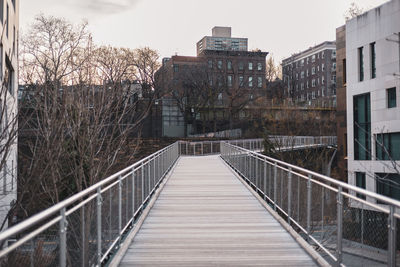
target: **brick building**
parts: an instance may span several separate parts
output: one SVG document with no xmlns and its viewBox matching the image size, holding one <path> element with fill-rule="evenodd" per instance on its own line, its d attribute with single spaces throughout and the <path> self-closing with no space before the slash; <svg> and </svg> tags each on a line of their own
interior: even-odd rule
<svg viewBox="0 0 400 267">
<path fill-rule="evenodd" d="M 226 46 L 216 49 L 201 49 L 196 57 L 178 56 L 163 59 L 163 64 L 157 74 L 157 83 L 169 92 L 169 97 L 163 97 L 163 113 L 162 118 L 163 136 L 184 136 L 188 134 L 196 134 L 196 126 L 207 127 L 207 131 L 222 130 L 232 126 L 233 120 L 239 117 L 240 110 L 247 105 L 266 95 L 266 83 L 265 72 L 267 52 L 255 51 L 247 51 L 247 38 L 246 40 L 246 51 Z M 230 38 L 230 28 L 215 27 L 212 35 L 227 36 L 223 38 Z M 206 92 L 209 98 L 201 109 L 196 98 Z M 214 121 L 218 120 L 226 123 L 223 127 L 206 125 L 204 121 Z M 179 103 L 185 97 L 185 108 Z M 208 39 L 204 36 L 203 41 Z"/>
<path fill-rule="evenodd" d="M 327 107 L 336 105 L 336 46 L 335 42 L 328 42 L 328 41 L 293 55 L 287 58 L 282 61 L 282 69 L 283 79 L 286 86 L 285 96 L 295 102 L 309 105 Z"/>
</svg>

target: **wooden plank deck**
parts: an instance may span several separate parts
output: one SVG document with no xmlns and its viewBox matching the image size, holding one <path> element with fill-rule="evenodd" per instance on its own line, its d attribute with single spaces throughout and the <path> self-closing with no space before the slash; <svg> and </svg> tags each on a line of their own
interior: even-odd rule
<svg viewBox="0 0 400 267">
<path fill-rule="evenodd" d="M 240 181 L 216 155 L 205 157 L 181 157 L 170 178 L 123 258 L 119 266 L 258 266 L 317 266 L 312 259 L 257 200 Z"/>
</svg>

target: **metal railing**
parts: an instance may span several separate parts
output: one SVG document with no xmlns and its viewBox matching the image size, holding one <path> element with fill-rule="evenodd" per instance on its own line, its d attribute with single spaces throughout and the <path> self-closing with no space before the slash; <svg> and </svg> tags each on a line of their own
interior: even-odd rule
<svg viewBox="0 0 400 267">
<path fill-rule="evenodd" d="M 226 146 L 235 147 L 244 151 L 261 151 L 263 147 L 263 139 L 250 139 L 246 140 L 213 141 L 191 142 L 179 141 L 151 155 L 86 189 L 0 233 L 0 243 L 3 247 L 0 251 L 0 266 L 99 266 L 107 261 L 119 247 L 125 236 L 134 226 L 135 221 L 141 214 L 157 188 L 180 155 L 208 155 L 221 153 L 221 146 L 226 153 Z M 285 140 L 281 136 L 279 140 Z"/>
<path fill-rule="evenodd" d="M 347 184 L 326 176 L 260 154 L 228 143 L 221 143 L 221 157 L 272 207 L 323 256 L 333 265 L 366 266 L 374 266 L 385 264 L 391 266 L 396 266 L 396 258 L 400 256 L 397 244 L 400 238 L 396 232 L 397 220 L 400 216 L 400 202 L 396 200 Z"/>
<path fill-rule="evenodd" d="M 238 146 L 244 147 L 251 150 L 255 150 L 260 151 L 263 147 L 263 139 L 244 139 L 242 140 L 235 140 L 213 141 L 197 141 L 193 142 L 183 141 L 178 141 L 179 145 L 179 151 L 180 155 L 189 156 L 194 156 L 213 155 L 220 154 L 220 148 L 221 142 L 226 142 L 234 144 Z"/>
<path fill-rule="evenodd" d="M 135 220 L 141 213 L 167 173 L 172 167 L 180 155 L 177 142 L 149 156 L 92 186 L 6 230 L 0 234 L 0 243 L 4 244 L 0 254 L 0 266 L 101 266 L 114 251 L 118 248 L 126 233 L 134 226 Z"/>
<path fill-rule="evenodd" d="M 180 155 L 195 156 L 219 154 L 221 142 L 225 142 L 247 149 L 254 151 L 262 151 L 264 148 L 264 139 L 259 138 L 257 139 L 224 140 L 220 141 L 196 141 L 192 142 L 184 141 L 178 141 L 179 145 L 179 151 Z M 285 149 L 290 150 L 298 148 L 312 147 L 319 146 L 332 146 L 336 145 L 337 136 L 276 136 L 270 135 L 269 140 L 275 145 L 278 150 L 282 150 Z"/>
</svg>

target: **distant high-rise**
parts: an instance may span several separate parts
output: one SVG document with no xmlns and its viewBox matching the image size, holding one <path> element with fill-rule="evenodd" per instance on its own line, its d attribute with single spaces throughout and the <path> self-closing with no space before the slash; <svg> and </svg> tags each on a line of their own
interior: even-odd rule
<svg viewBox="0 0 400 267">
<path fill-rule="evenodd" d="M 232 51 L 248 51 L 248 38 L 231 38 L 231 27 L 217 27 L 217 26 L 212 29 L 212 36 L 206 36 L 201 39 L 197 44 L 197 55 L 201 54 L 202 51 L 207 50 Z"/>
</svg>

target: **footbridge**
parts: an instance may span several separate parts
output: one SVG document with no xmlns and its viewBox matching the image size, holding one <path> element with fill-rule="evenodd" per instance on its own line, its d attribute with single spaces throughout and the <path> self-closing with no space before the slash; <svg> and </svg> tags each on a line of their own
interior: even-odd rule
<svg viewBox="0 0 400 267">
<path fill-rule="evenodd" d="M 397 243 L 397 220 L 400 216 L 400 202 L 338 181 L 326 176 L 265 156 L 258 152 L 262 149 L 261 139 L 209 142 L 177 142 L 26 220 L 0 233 L 0 266 L 258 266 L 329 266 L 395 266 L 399 255 Z M 319 137 L 303 145 L 333 146 L 332 139 Z"/>
</svg>

